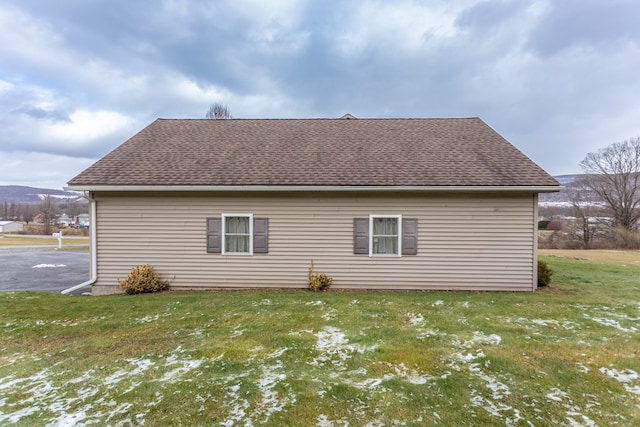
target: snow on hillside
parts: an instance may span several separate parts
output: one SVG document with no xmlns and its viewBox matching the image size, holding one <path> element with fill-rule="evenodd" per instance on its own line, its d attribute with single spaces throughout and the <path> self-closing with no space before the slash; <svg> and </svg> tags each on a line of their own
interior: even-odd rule
<svg viewBox="0 0 640 427">
<path fill-rule="evenodd" d="M 76 192 L 69 192 L 61 190 L 51 189 L 37 188 L 25 186 L 13 185 L 8 185 L 4 186 L 0 186 L 0 203 L 8 202 L 9 203 L 40 203 L 47 195 L 59 201 L 66 200 L 72 201 L 80 199 L 84 200 L 81 194 Z"/>
</svg>

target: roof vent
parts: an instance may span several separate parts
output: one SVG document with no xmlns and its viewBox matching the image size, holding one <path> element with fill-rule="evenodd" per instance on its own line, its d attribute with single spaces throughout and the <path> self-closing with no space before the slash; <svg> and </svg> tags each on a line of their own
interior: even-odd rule
<svg viewBox="0 0 640 427">
<path fill-rule="evenodd" d="M 339 119 L 357 119 L 356 117 L 348 113 L 344 115 Z"/>
</svg>

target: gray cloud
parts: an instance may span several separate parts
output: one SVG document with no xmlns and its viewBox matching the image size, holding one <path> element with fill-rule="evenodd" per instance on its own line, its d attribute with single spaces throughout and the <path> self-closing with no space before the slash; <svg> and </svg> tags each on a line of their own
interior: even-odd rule
<svg viewBox="0 0 640 427">
<path fill-rule="evenodd" d="M 11 112 L 13 114 L 26 114 L 26 115 L 36 119 L 41 119 L 48 120 L 54 122 L 69 122 L 71 121 L 67 114 L 63 113 L 59 111 L 52 110 L 48 110 L 43 108 L 31 105 L 25 105 Z"/>
<path fill-rule="evenodd" d="M 227 103 L 235 117 L 338 117 L 347 112 L 360 117 L 418 117 L 479 116 L 553 174 L 579 172 L 578 163 L 590 151 L 640 133 L 640 110 L 633 95 L 640 90 L 640 31 L 633 20 L 640 15 L 640 4 L 632 0 L 594 1 L 400 1 L 391 3 L 377 0 L 312 2 L 247 0 L 211 2 L 181 1 L 23 1 L 18 3 L 0 0 L 0 105 L 0 125 L 4 131 L 0 156 L 56 156 L 51 165 L 62 165 L 61 155 L 83 166 L 116 146 L 157 117 L 203 117 L 211 102 Z M 13 182 L 8 176 L 1 176 L 0 183 Z M 68 179 L 80 171 L 67 171 Z"/>
<path fill-rule="evenodd" d="M 629 42 L 637 43 L 640 39 L 640 29 L 638 25 L 639 10 L 637 2 L 626 0 L 615 0 L 604 2 L 597 0 L 568 0 L 559 2 L 550 2 L 548 9 L 533 32 L 529 46 L 542 55 L 554 55 L 571 48 L 595 49 L 604 50 L 616 49 L 616 44 L 623 44 Z"/>
</svg>

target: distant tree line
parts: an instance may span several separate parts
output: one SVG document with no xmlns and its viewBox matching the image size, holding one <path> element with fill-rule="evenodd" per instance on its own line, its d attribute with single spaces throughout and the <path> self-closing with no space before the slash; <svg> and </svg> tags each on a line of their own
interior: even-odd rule
<svg viewBox="0 0 640 427">
<path fill-rule="evenodd" d="M 581 178 L 565 188 L 570 202 L 569 206 L 564 208 L 564 212 L 553 215 L 549 210 L 554 208 L 540 209 L 540 213 L 552 218 L 545 228 L 554 232 L 541 239 L 542 246 L 552 247 L 557 246 L 591 248 L 611 248 L 640 249 L 640 138 L 636 137 L 621 142 L 617 142 L 607 147 L 588 154 L 580 164 L 584 172 Z M 571 224 L 564 227 L 558 225 L 559 221 L 552 219 L 562 215 L 573 218 Z"/>
<path fill-rule="evenodd" d="M 88 203 L 80 200 L 57 199 L 49 195 L 45 195 L 40 203 L 19 203 L 11 201 L 3 201 L 0 205 L 0 220 L 19 221 L 29 224 L 39 215 L 45 228 L 45 234 L 49 234 L 51 225 L 55 223 L 55 220 L 60 214 L 65 213 L 70 217 L 74 217 L 84 213 L 88 213 Z"/>
</svg>

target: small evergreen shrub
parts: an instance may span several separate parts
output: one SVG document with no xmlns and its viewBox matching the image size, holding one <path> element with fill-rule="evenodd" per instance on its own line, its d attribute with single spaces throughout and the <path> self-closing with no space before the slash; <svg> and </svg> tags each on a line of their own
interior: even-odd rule
<svg viewBox="0 0 640 427">
<path fill-rule="evenodd" d="M 119 284 L 126 294 L 130 295 L 137 294 L 158 292 L 167 289 L 169 285 L 169 282 L 161 280 L 159 275 L 152 266 L 145 264 L 145 265 L 134 267 L 126 280 L 122 280 L 118 279 Z"/>
<path fill-rule="evenodd" d="M 538 221 L 538 229 L 541 230 L 546 230 L 548 226 L 551 221 L 549 220 L 542 220 Z"/>
<path fill-rule="evenodd" d="M 333 279 L 329 276 L 324 273 L 318 273 L 314 271 L 314 263 L 312 260 L 308 270 L 308 286 L 310 290 L 315 292 L 322 291 L 327 291 L 331 285 Z"/>
<path fill-rule="evenodd" d="M 551 278 L 553 274 L 552 270 L 545 261 L 539 260 L 538 263 L 538 286 L 545 286 L 551 283 Z"/>
</svg>

